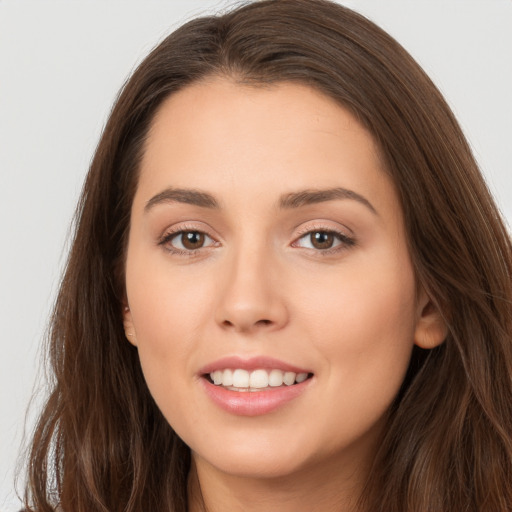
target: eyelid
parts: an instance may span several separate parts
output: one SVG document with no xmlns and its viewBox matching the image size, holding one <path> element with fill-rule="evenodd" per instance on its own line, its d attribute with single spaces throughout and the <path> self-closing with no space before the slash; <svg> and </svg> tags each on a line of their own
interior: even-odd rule
<svg viewBox="0 0 512 512">
<path fill-rule="evenodd" d="M 291 246 L 308 250 L 324 256 L 346 250 L 356 245 L 357 241 L 352 231 L 348 228 L 343 229 L 339 227 L 334 227 L 326 222 L 325 224 L 319 220 L 311 224 L 307 224 L 297 231 Z M 340 243 L 330 248 L 322 249 L 303 247 L 299 246 L 298 243 L 302 238 L 316 232 L 333 233 L 338 239 Z M 346 234 L 348 230 L 351 234 Z"/>
<path fill-rule="evenodd" d="M 307 222 L 303 222 L 297 230 L 295 237 L 296 239 L 306 234 L 316 231 L 326 231 L 340 234 L 348 238 L 352 238 L 356 236 L 353 231 L 348 227 L 341 224 L 337 222 L 321 219 L 317 219 L 312 221 Z"/>
<path fill-rule="evenodd" d="M 157 245 L 162 246 L 168 251 L 173 254 L 191 256 L 195 255 L 198 251 L 207 250 L 212 247 L 215 247 L 220 245 L 218 238 L 211 233 L 211 229 L 203 223 L 196 224 L 188 222 L 183 222 L 166 228 L 157 240 Z M 190 249 L 184 250 L 170 246 L 169 246 L 172 239 L 185 232 L 194 232 L 201 233 L 212 240 L 212 244 L 195 249 Z"/>
<path fill-rule="evenodd" d="M 315 221 L 312 223 L 304 223 L 294 236 L 291 246 L 304 249 L 318 254 L 327 255 L 346 250 L 355 245 L 357 241 L 352 231 L 346 227 L 333 226 L 330 221 Z M 179 255 L 193 256 L 202 251 L 222 245 L 218 236 L 212 234 L 213 229 L 201 222 L 186 221 L 166 228 L 157 240 L 157 245 L 162 246 L 171 253 Z M 196 232 L 201 233 L 213 241 L 211 244 L 194 249 L 180 249 L 169 245 L 172 239 L 185 232 Z M 332 233 L 338 239 L 339 243 L 329 248 L 324 249 L 301 247 L 298 243 L 302 238 L 316 232 Z"/>
</svg>

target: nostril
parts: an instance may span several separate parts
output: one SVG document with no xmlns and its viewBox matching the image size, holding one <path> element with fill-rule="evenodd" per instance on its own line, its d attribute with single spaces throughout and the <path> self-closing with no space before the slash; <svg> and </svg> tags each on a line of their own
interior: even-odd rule
<svg viewBox="0 0 512 512">
<path fill-rule="evenodd" d="M 266 330 L 271 329 L 279 325 L 279 321 L 277 321 L 268 316 L 266 317 L 262 315 L 253 315 L 249 313 L 230 316 L 226 315 L 219 323 L 220 327 L 226 330 L 233 330 L 237 332 L 248 332 L 253 330 L 258 331 L 261 329 Z"/>
</svg>

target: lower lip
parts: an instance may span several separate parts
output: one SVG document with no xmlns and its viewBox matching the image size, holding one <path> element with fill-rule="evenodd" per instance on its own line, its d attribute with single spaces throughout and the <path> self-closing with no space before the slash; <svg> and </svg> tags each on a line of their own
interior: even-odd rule
<svg viewBox="0 0 512 512">
<path fill-rule="evenodd" d="M 284 386 L 262 391 L 253 391 L 242 392 L 230 390 L 223 387 L 213 384 L 205 378 L 201 378 L 206 393 L 214 403 L 224 410 L 235 415 L 246 416 L 255 416 L 267 414 L 276 410 L 300 395 L 306 390 L 312 379 L 310 378 L 300 383 L 289 386 Z"/>
</svg>

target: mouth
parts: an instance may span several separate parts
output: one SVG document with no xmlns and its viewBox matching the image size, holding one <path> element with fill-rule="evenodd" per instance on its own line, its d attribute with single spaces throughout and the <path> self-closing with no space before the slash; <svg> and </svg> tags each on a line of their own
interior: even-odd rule
<svg viewBox="0 0 512 512">
<path fill-rule="evenodd" d="M 240 368 L 225 368 L 227 369 L 218 370 L 202 375 L 206 380 L 215 385 L 231 391 L 244 392 L 251 392 L 270 391 L 270 390 L 293 386 L 301 383 L 312 377 L 313 373 L 287 371 L 275 368 L 271 369 L 255 369 L 251 371 Z"/>
<path fill-rule="evenodd" d="M 237 356 L 228 356 L 211 363 L 202 368 L 198 373 L 204 392 L 215 404 L 228 413 L 243 416 L 255 416 L 264 415 L 279 410 L 290 402 L 296 403 L 300 396 L 309 394 L 307 390 L 312 389 L 315 374 L 308 369 L 291 364 L 285 361 L 261 355 L 248 358 Z"/>
</svg>

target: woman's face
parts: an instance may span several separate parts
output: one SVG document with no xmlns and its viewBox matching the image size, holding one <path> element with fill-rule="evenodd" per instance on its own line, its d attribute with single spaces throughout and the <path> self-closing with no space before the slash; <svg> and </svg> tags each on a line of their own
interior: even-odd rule
<svg viewBox="0 0 512 512">
<path fill-rule="evenodd" d="M 425 294 L 417 290 L 405 239 L 402 214 L 394 187 L 386 174 L 373 139 L 348 111 L 309 87 L 291 84 L 262 87 L 239 86 L 227 80 L 215 79 L 187 87 L 166 100 L 153 121 L 141 166 L 140 179 L 132 208 L 126 268 L 127 309 L 124 316 L 127 338 L 138 347 L 142 368 L 151 393 L 166 419 L 190 448 L 198 468 L 246 476 L 273 477 L 330 465 L 352 469 L 370 460 L 387 412 L 404 378 L 414 343 L 429 347 L 441 341 L 436 334 Z"/>
</svg>

